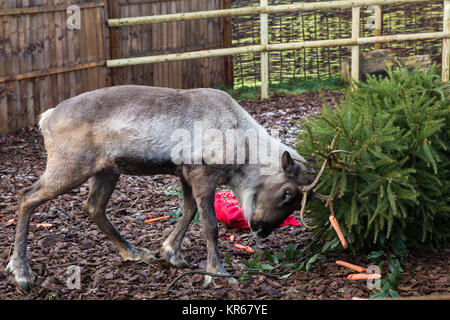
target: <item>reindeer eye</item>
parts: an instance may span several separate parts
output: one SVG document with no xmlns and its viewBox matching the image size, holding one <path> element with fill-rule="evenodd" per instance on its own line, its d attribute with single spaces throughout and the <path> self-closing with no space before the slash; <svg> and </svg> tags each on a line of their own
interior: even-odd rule
<svg viewBox="0 0 450 320">
<path fill-rule="evenodd" d="M 284 202 L 288 202 L 291 198 L 291 194 L 290 190 L 286 190 L 284 193 L 282 201 Z"/>
</svg>

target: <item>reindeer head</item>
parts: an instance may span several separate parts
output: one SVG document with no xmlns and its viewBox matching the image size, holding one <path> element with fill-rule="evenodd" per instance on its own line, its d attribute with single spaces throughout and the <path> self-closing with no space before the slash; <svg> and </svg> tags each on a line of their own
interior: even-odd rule
<svg viewBox="0 0 450 320">
<path fill-rule="evenodd" d="M 302 188 L 312 183 L 314 179 L 313 170 L 308 168 L 303 164 L 293 160 L 289 152 L 285 151 L 282 156 L 281 161 L 282 170 L 279 170 L 270 175 L 263 177 L 260 185 L 251 197 L 245 197 L 252 200 L 252 204 L 244 203 L 244 213 L 247 206 L 247 209 L 250 205 L 253 209 L 247 211 L 250 213 L 247 217 L 252 233 L 258 237 L 266 237 L 277 227 L 291 214 L 295 211 L 300 209 L 303 195 Z"/>
</svg>

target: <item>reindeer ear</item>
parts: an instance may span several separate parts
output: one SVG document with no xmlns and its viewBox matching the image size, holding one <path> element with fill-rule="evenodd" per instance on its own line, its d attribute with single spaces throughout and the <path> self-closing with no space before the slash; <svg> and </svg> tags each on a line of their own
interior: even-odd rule
<svg viewBox="0 0 450 320">
<path fill-rule="evenodd" d="M 299 167 L 291 157 L 288 151 L 285 151 L 282 155 L 281 161 L 283 170 L 288 177 L 293 178 L 297 177 L 297 176 L 299 172 Z"/>
</svg>

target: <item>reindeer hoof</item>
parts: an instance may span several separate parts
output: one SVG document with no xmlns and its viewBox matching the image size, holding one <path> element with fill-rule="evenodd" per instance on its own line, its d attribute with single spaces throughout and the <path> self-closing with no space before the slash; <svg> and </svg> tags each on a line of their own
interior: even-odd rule
<svg viewBox="0 0 450 320">
<path fill-rule="evenodd" d="M 206 274 L 204 280 L 203 284 L 203 288 L 205 288 L 210 285 L 213 284 L 221 284 L 224 282 L 228 284 L 230 286 L 234 286 L 232 285 L 238 284 L 238 282 L 235 278 L 231 277 L 215 277 L 207 275 Z M 214 271 L 211 273 L 215 273 L 226 276 L 228 274 L 225 270 L 220 272 L 214 272 Z"/>
<path fill-rule="evenodd" d="M 120 252 L 121 255 L 124 261 L 142 261 L 148 263 L 150 263 L 157 259 L 154 256 L 151 251 L 145 248 L 131 247 L 131 248 L 125 251 Z"/>
<path fill-rule="evenodd" d="M 164 258 L 172 265 L 177 268 L 186 268 L 189 266 L 187 262 L 183 259 L 180 253 L 175 251 L 170 245 L 166 244 L 164 244 L 161 249 L 161 253 Z"/>
<path fill-rule="evenodd" d="M 27 262 L 22 262 L 24 263 L 17 262 L 13 259 L 11 259 L 7 266 L 5 271 L 10 274 L 14 276 L 16 284 L 20 288 L 25 291 L 29 291 L 32 287 L 34 283 L 35 277 L 32 272 Z"/>
</svg>

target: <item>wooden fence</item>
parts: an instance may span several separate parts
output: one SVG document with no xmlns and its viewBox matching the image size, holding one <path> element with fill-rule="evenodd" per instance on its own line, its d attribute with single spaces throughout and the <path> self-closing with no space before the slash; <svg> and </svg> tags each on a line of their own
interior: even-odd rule
<svg viewBox="0 0 450 320">
<path fill-rule="evenodd" d="M 354 80 L 359 81 L 359 60 L 360 46 L 366 44 L 387 43 L 414 40 L 443 39 L 442 54 L 442 71 L 443 81 L 449 81 L 449 62 L 450 58 L 449 45 L 450 32 L 449 28 L 450 18 L 449 19 L 450 1 L 446 0 L 443 8 L 444 14 L 443 31 L 408 34 L 388 35 L 382 35 L 370 37 L 360 37 L 360 7 L 372 5 L 383 6 L 393 4 L 405 4 L 425 1 L 417 0 L 351 0 L 324 2 L 301 3 L 282 5 L 268 5 L 267 0 L 260 0 L 259 6 L 221 10 L 140 17 L 133 17 L 108 20 L 108 26 L 116 27 L 163 22 L 186 21 L 211 18 L 241 16 L 255 14 L 260 15 L 261 44 L 256 45 L 222 49 L 217 49 L 142 57 L 111 60 L 107 61 L 107 66 L 112 68 L 117 67 L 162 62 L 188 60 L 209 57 L 214 57 L 254 52 L 261 53 L 261 98 L 268 98 L 269 73 L 267 53 L 273 51 L 296 50 L 310 48 L 348 46 L 352 47 L 352 76 Z M 267 14 L 272 13 L 306 11 L 310 10 L 333 9 L 337 8 L 352 8 L 352 33 L 350 38 L 327 40 L 321 40 L 268 44 L 268 25 Z M 438 0 L 426 0 L 430 2 Z"/>
<path fill-rule="evenodd" d="M 352 8 L 334 9 L 268 14 L 269 36 L 269 43 L 283 43 L 303 41 L 347 38 L 351 37 Z M 422 32 L 434 32 L 441 31 L 443 18 L 442 1 L 425 2 L 386 5 L 379 11 L 380 6 L 361 7 L 360 32 L 361 36 L 404 34 Z M 309 80 L 316 79 L 339 78 L 343 65 L 347 65 L 347 61 L 351 56 L 351 47 L 342 47 L 307 48 L 299 50 L 280 51 L 269 53 L 269 74 L 271 83 L 289 82 L 292 78 Z M 427 55 L 440 67 L 441 59 L 442 40 L 415 40 L 413 41 L 361 46 L 361 51 L 371 51 L 378 46 L 378 49 L 389 49 L 396 58 L 400 58 L 417 55 Z M 234 80 L 235 86 L 256 86 L 260 84 L 260 53 L 248 53 L 233 56 Z M 259 15 L 232 17 L 232 24 L 233 46 L 245 46 L 259 44 L 260 40 L 259 28 L 260 24 Z M 233 0 L 233 8 L 248 7 L 259 3 L 259 0 Z M 298 0 L 269 0 L 269 4 L 276 5 L 299 3 Z M 322 0 L 301 0 L 305 2 L 316 2 Z M 381 27 L 374 24 L 381 21 Z"/>
<path fill-rule="evenodd" d="M 204 59 L 171 63 L 164 63 L 135 67 L 126 67 L 116 71 L 106 68 L 106 60 L 111 59 L 172 52 L 220 48 L 224 46 L 223 34 L 232 27 L 223 19 L 213 19 L 206 21 L 179 22 L 125 27 L 114 33 L 106 24 L 106 19 L 133 16 L 168 14 L 178 12 L 222 9 L 231 4 L 226 0 L 68 0 L 1 0 L 0 5 L 0 134 L 14 131 L 20 128 L 37 123 L 39 114 L 66 99 L 84 92 L 111 85 L 128 84 L 140 84 L 180 88 L 213 87 L 225 82 L 224 69 L 232 70 L 231 63 L 227 58 Z M 72 12 L 66 11 L 70 5 L 76 5 L 80 10 L 80 29 L 69 29 L 67 23 Z M 231 46 L 231 33 L 227 34 Z M 227 60 L 231 67 L 226 65 Z"/>
<path fill-rule="evenodd" d="M 92 27 L 79 30 L 67 30 L 66 25 L 68 1 L 61 1 L 55 6 L 53 1 L 43 0 L 23 0 L 21 1 L 2 1 L 0 11 L 0 133 L 11 132 L 27 125 L 36 123 L 39 114 L 49 108 L 55 106 L 61 101 L 76 94 L 108 85 L 107 72 L 105 67 L 106 47 L 105 34 L 102 27 L 104 22 L 103 9 L 104 3 L 100 1 L 79 4 L 82 24 L 88 22 Z"/>
<path fill-rule="evenodd" d="M 362 44 L 371 44 L 414 39 L 443 39 L 442 53 L 443 79 L 448 79 L 449 51 L 449 0 L 445 1 L 444 28 L 440 31 L 425 32 L 421 34 L 379 35 L 375 37 L 356 36 L 356 27 L 353 37 L 333 40 L 327 39 L 273 43 L 267 18 L 274 14 L 304 12 L 322 9 L 350 8 L 371 4 L 381 5 L 414 3 L 420 0 L 364 0 L 321 2 L 306 2 L 283 5 L 270 5 L 268 0 L 254 0 L 259 6 L 232 8 L 232 0 L 23 0 L 0 1 L 0 135 L 36 123 L 40 113 L 66 99 L 86 91 L 112 85 L 125 84 L 145 84 L 180 88 L 203 87 L 214 87 L 223 83 L 231 86 L 233 82 L 232 56 L 253 52 L 263 57 L 257 65 L 264 75 L 263 97 L 267 95 L 268 52 L 302 52 L 310 48 L 353 47 L 355 54 Z M 259 25 L 255 32 L 261 31 L 260 42 L 249 46 L 232 47 L 231 17 L 241 17 L 245 15 L 255 15 L 260 18 Z M 80 10 L 81 29 L 67 29 L 68 6 L 76 4 Z M 424 2 L 442 3 L 442 0 L 429 0 Z M 355 27 L 357 19 L 357 8 L 354 14 Z M 109 28 L 105 20 L 109 20 Z"/>
</svg>

